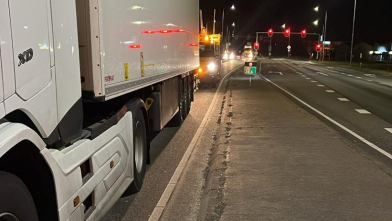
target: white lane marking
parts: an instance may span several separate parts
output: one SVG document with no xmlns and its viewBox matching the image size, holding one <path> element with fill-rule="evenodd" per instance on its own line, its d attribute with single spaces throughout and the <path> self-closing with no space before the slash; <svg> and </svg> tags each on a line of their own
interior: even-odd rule
<svg viewBox="0 0 392 221">
<path fill-rule="evenodd" d="M 302 75 L 302 77 L 308 77 L 306 75 Z"/>
<path fill-rule="evenodd" d="M 346 98 L 339 98 L 337 99 L 343 102 L 347 102 L 350 101 Z"/>
<path fill-rule="evenodd" d="M 202 121 L 191 142 L 188 147 L 174 173 L 154 209 L 148 221 L 158 221 L 160 218 L 174 190 L 178 180 L 180 177 L 191 155 L 194 148 L 199 140 L 202 133 L 206 128 L 206 125 L 209 118 L 217 100 L 218 94 L 223 84 L 225 78 L 229 76 L 234 72 L 241 68 L 241 64 L 240 66 L 234 69 L 227 74 L 223 77 L 220 84 L 216 91 L 212 101 L 207 112 Z"/>
<path fill-rule="evenodd" d="M 326 74 L 321 72 L 315 72 L 321 75 L 328 76 L 330 76 Z"/>
<path fill-rule="evenodd" d="M 311 80 L 311 78 L 306 78 L 306 80 Z"/>
<path fill-rule="evenodd" d="M 369 82 L 373 82 L 373 80 L 366 80 Z"/>
<path fill-rule="evenodd" d="M 390 159 L 392 159 L 392 154 L 389 153 L 382 149 L 376 145 L 357 134 L 344 126 L 331 118 L 315 108 L 298 98 L 289 92 L 271 81 L 263 76 L 262 77 L 272 84 L 286 93 L 295 99 L 309 108 L 326 119 L 334 124 L 347 132 L 364 143 L 371 147 Z"/>
<path fill-rule="evenodd" d="M 385 130 L 386 130 L 391 133 L 392 133 L 392 128 L 385 128 Z"/>
<path fill-rule="evenodd" d="M 370 112 L 364 109 L 356 109 L 354 110 L 361 114 L 372 114 Z"/>
<path fill-rule="evenodd" d="M 313 83 L 317 83 L 317 81 L 312 80 L 311 82 Z"/>
<path fill-rule="evenodd" d="M 358 79 L 362 79 L 362 77 L 355 77 Z"/>
<path fill-rule="evenodd" d="M 373 78 L 377 78 L 378 77 L 374 74 L 364 74 L 365 76 Z"/>
<path fill-rule="evenodd" d="M 334 93 L 336 91 L 330 90 L 326 90 L 327 93 Z"/>
<path fill-rule="evenodd" d="M 267 73 L 277 73 L 283 76 L 283 73 L 281 72 L 274 72 L 270 71 Z"/>
<path fill-rule="evenodd" d="M 353 75 L 348 75 L 349 77 L 353 77 Z"/>
<path fill-rule="evenodd" d="M 319 87 L 326 87 L 323 85 L 316 85 Z"/>
<path fill-rule="evenodd" d="M 342 73 L 340 74 L 345 75 L 347 73 Z"/>
</svg>

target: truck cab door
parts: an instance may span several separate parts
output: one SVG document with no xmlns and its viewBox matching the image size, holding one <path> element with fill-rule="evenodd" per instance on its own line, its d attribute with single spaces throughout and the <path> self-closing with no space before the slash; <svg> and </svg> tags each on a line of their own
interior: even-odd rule
<svg viewBox="0 0 392 221">
<path fill-rule="evenodd" d="M 24 100 L 28 100 L 47 86 L 51 81 L 51 70 L 50 39 L 49 35 L 52 35 L 49 27 L 50 23 L 48 10 L 49 4 L 48 0 L 13 0 L 9 2 L 9 8 L 12 31 L 12 37 L 14 53 L 14 63 L 15 77 L 16 93 Z"/>
</svg>

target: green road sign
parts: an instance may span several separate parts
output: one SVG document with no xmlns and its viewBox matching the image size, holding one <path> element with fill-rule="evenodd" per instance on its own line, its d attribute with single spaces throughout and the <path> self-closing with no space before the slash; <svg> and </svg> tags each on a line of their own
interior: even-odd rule
<svg viewBox="0 0 392 221">
<path fill-rule="evenodd" d="M 257 61 L 253 62 L 245 62 L 244 71 L 245 74 L 250 75 L 256 75 L 257 73 Z"/>
</svg>

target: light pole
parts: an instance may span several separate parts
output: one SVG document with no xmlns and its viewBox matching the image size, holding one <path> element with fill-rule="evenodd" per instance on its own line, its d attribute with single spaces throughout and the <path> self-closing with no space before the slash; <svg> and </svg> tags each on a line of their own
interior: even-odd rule
<svg viewBox="0 0 392 221">
<path fill-rule="evenodd" d="M 353 21 L 352 34 L 351 45 L 350 60 L 350 65 L 352 65 L 353 51 L 353 44 L 354 38 L 355 24 L 356 14 L 356 10 L 357 0 L 355 0 L 354 5 L 354 10 Z"/>
<path fill-rule="evenodd" d="M 223 38 L 224 36 L 224 21 L 225 9 L 229 7 L 230 7 L 231 10 L 235 10 L 235 8 L 234 3 L 231 7 L 229 6 L 223 8 L 222 17 L 222 39 L 225 39 Z"/>
</svg>

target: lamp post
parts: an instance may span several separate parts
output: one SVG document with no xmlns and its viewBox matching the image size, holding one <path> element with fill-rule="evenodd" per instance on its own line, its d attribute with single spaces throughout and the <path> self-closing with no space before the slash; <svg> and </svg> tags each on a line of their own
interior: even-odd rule
<svg viewBox="0 0 392 221">
<path fill-rule="evenodd" d="M 229 6 L 228 6 L 224 8 L 223 7 L 222 20 L 222 39 L 225 39 L 223 38 L 224 36 L 224 20 L 225 16 L 224 18 L 225 13 L 225 9 L 229 7 L 230 7 L 231 10 L 235 10 L 235 8 L 234 3 L 231 7 Z"/>
<path fill-rule="evenodd" d="M 351 45 L 350 60 L 350 65 L 352 65 L 353 51 L 353 45 L 354 37 L 355 27 L 356 11 L 357 0 L 355 0 L 354 5 L 354 10 L 353 21 L 352 34 Z"/>
</svg>

